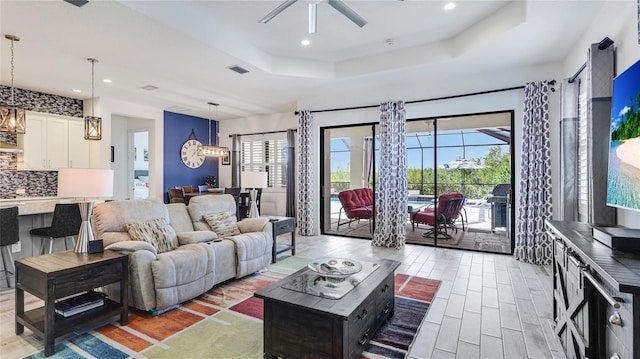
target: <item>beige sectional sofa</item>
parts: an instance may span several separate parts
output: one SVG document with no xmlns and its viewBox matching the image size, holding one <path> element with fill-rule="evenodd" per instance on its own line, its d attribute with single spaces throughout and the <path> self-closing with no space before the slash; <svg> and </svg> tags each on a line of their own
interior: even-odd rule
<svg viewBox="0 0 640 359">
<path fill-rule="evenodd" d="M 267 266 L 271 261 L 272 242 L 271 227 L 267 220 L 262 218 L 246 219 L 236 223 L 241 234 L 219 237 L 210 227 L 204 216 L 219 215 L 223 211 L 235 216 L 236 204 L 231 195 L 203 195 L 192 198 L 188 206 L 181 203 L 166 204 L 157 199 L 115 201 L 98 204 L 93 210 L 92 221 L 96 239 L 102 239 L 106 249 L 128 252 L 129 256 L 130 284 L 129 305 L 145 311 L 158 313 L 198 296 L 212 288 L 215 284 L 234 278 L 239 278 L 253 273 Z M 175 248 L 163 251 L 143 240 L 132 240 L 131 228 L 141 224 L 151 223 L 167 223 L 159 229 L 166 239 L 172 241 Z"/>
</svg>

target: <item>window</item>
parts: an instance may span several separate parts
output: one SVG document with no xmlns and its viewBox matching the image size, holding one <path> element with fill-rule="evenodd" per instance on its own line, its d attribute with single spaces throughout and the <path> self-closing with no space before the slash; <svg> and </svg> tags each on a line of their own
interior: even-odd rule
<svg viewBox="0 0 640 359">
<path fill-rule="evenodd" d="M 287 146 L 287 139 L 261 139 L 259 140 L 252 140 L 242 141 L 241 154 L 241 165 L 243 171 L 267 172 L 268 188 L 277 188 L 286 187 Z"/>
<path fill-rule="evenodd" d="M 588 121 L 587 119 L 588 109 L 587 103 L 588 97 L 586 81 L 579 80 L 578 115 L 578 169 L 577 190 L 578 212 L 578 221 L 585 222 L 589 222 L 589 202 L 591 197 L 589 191 L 589 169 L 588 146 L 589 140 L 587 127 Z"/>
</svg>

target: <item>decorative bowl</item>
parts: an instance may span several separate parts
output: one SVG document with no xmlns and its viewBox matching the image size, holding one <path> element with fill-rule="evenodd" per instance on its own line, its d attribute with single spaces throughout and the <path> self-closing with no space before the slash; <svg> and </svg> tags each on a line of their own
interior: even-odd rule
<svg viewBox="0 0 640 359">
<path fill-rule="evenodd" d="M 361 263 L 351 259 L 332 257 L 324 257 L 315 260 L 308 264 L 308 268 L 319 275 L 326 278 L 330 278 L 338 280 L 343 280 L 348 277 L 361 271 L 362 267 Z"/>
</svg>

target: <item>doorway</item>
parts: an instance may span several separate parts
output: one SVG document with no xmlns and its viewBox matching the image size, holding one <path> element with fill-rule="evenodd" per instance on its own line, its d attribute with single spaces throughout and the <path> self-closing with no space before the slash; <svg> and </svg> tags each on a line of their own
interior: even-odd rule
<svg viewBox="0 0 640 359">
<path fill-rule="evenodd" d="M 132 142 L 132 152 L 130 168 L 132 168 L 132 188 L 133 192 L 130 196 L 130 198 L 137 199 L 147 199 L 149 195 L 149 131 L 138 131 L 130 133 Z"/>
</svg>

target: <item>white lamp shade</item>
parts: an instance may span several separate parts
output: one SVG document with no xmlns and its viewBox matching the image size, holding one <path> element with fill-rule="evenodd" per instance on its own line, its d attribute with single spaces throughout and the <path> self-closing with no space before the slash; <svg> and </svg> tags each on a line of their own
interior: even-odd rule
<svg viewBox="0 0 640 359">
<path fill-rule="evenodd" d="M 241 171 L 241 187 L 246 188 L 267 188 L 267 172 L 261 172 Z"/>
<path fill-rule="evenodd" d="M 58 172 L 58 182 L 57 193 L 59 197 L 83 197 L 87 198 L 106 197 L 113 197 L 113 187 L 114 177 L 113 170 L 109 169 L 80 169 L 70 168 L 68 169 L 60 169 Z"/>
</svg>

